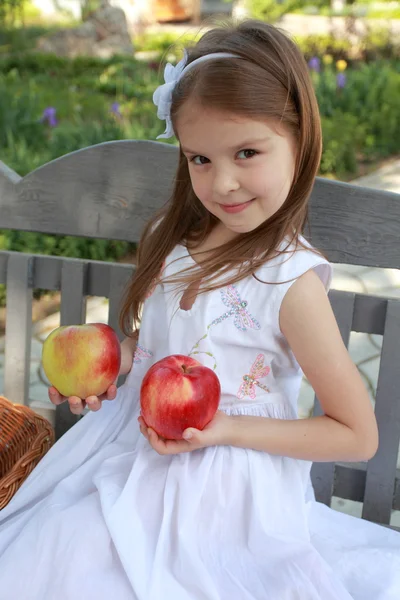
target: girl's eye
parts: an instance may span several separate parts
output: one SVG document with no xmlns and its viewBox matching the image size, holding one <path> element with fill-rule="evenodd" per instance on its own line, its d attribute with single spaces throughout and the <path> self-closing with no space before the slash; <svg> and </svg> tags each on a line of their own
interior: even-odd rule
<svg viewBox="0 0 400 600">
<path fill-rule="evenodd" d="M 198 155 L 193 157 L 190 160 L 190 162 L 192 162 L 197 165 L 203 165 L 209 163 L 207 162 L 211 162 L 207 158 L 203 156 Z"/>
<path fill-rule="evenodd" d="M 245 149 L 238 152 L 238 158 L 243 159 L 248 159 L 253 157 L 258 154 L 258 152 L 254 150 L 250 149 Z"/>
</svg>

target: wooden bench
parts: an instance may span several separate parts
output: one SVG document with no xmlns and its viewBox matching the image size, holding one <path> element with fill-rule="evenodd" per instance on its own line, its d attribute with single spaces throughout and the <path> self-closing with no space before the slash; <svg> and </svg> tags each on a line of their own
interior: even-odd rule
<svg viewBox="0 0 400 600">
<path fill-rule="evenodd" d="M 0 162 L 0 228 L 137 242 L 144 225 L 154 211 L 169 198 L 177 159 L 177 148 L 167 144 L 145 141 L 117 141 L 83 149 L 51 162 L 22 178 Z M 400 434 L 400 301 L 383 297 L 375 297 L 332 290 L 330 297 L 344 340 L 348 344 L 351 330 L 384 336 L 376 398 L 376 412 L 380 435 L 380 445 L 376 456 L 366 464 L 341 464 L 315 463 L 311 471 L 317 499 L 329 505 L 333 496 L 364 502 L 362 517 L 389 526 L 392 510 L 400 510 L 400 472 L 396 468 Z M 5 361 L 5 395 L 16 403 L 28 403 L 29 371 L 32 324 L 32 289 L 61 290 L 61 324 L 76 324 L 84 321 L 86 296 L 109 297 L 109 323 L 119 332 L 117 321 L 120 297 L 133 268 L 129 265 L 1 251 L 0 256 L 0 282 L 7 285 Z M 332 262 L 396 269 L 400 267 L 400 195 L 367 189 L 318 178 L 313 191 L 310 214 L 311 240 Z M 65 405 L 56 408 L 56 436 L 61 436 L 76 420 Z M 314 413 L 321 412 L 317 399 Z"/>
</svg>

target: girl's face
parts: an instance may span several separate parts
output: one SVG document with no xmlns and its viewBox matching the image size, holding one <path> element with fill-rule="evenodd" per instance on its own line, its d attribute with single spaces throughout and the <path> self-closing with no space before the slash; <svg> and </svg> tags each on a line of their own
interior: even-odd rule
<svg viewBox="0 0 400 600">
<path fill-rule="evenodd" d="M 209 212 L 216 216 L 227 231 L 235 234 L 246 233 L 255 229 L 277 212 L 286 199 L 294 176 L 295 160 L 295 145 L 289 133 L 275 124 L 205 108 L 188 101 L 180 109 L 177 121 L 177 132 L 182 150 L 188 161 L 190 177 L 195 194 Z"/>
</svg>

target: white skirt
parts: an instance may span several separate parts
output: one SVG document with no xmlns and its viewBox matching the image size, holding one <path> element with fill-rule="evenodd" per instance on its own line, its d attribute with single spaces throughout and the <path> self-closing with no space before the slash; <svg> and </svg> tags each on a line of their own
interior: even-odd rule
<svg viewBox="0 0 400 600">
<path fill-rule="evenodd" d="M 250 450 L 220 446 L 173 456 L 159 456 L 140 433 L 137 421 L 138 403 L 132 397 L 134 390 L 125 385 L 119 389 L 116 401 L 104 403 L 100 412 L 88 414 L 49 451 L 7 507 L 0 512 L 0 600 L 173 600 L 398 600 L 400 596 L 400 535 L 384 528 L 333 511 L 309 498 L 309 463 Z M 271 404 L 235 406 L 235 413 L 254 414 L 267 417 L 289 418 L 284 408 Z"/>
</svg>

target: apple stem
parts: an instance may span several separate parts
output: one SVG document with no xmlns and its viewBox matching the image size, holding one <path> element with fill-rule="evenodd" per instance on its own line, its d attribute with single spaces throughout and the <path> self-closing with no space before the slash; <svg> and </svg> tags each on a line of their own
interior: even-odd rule
<svg viewBox="0 0 400 600">
<path fill-rule="evenodd" d="M 181 367 L 184 373 L 187 373 L 188 371 L 185 365 L 183 364 L 182 363 Z"/>
</svg>

